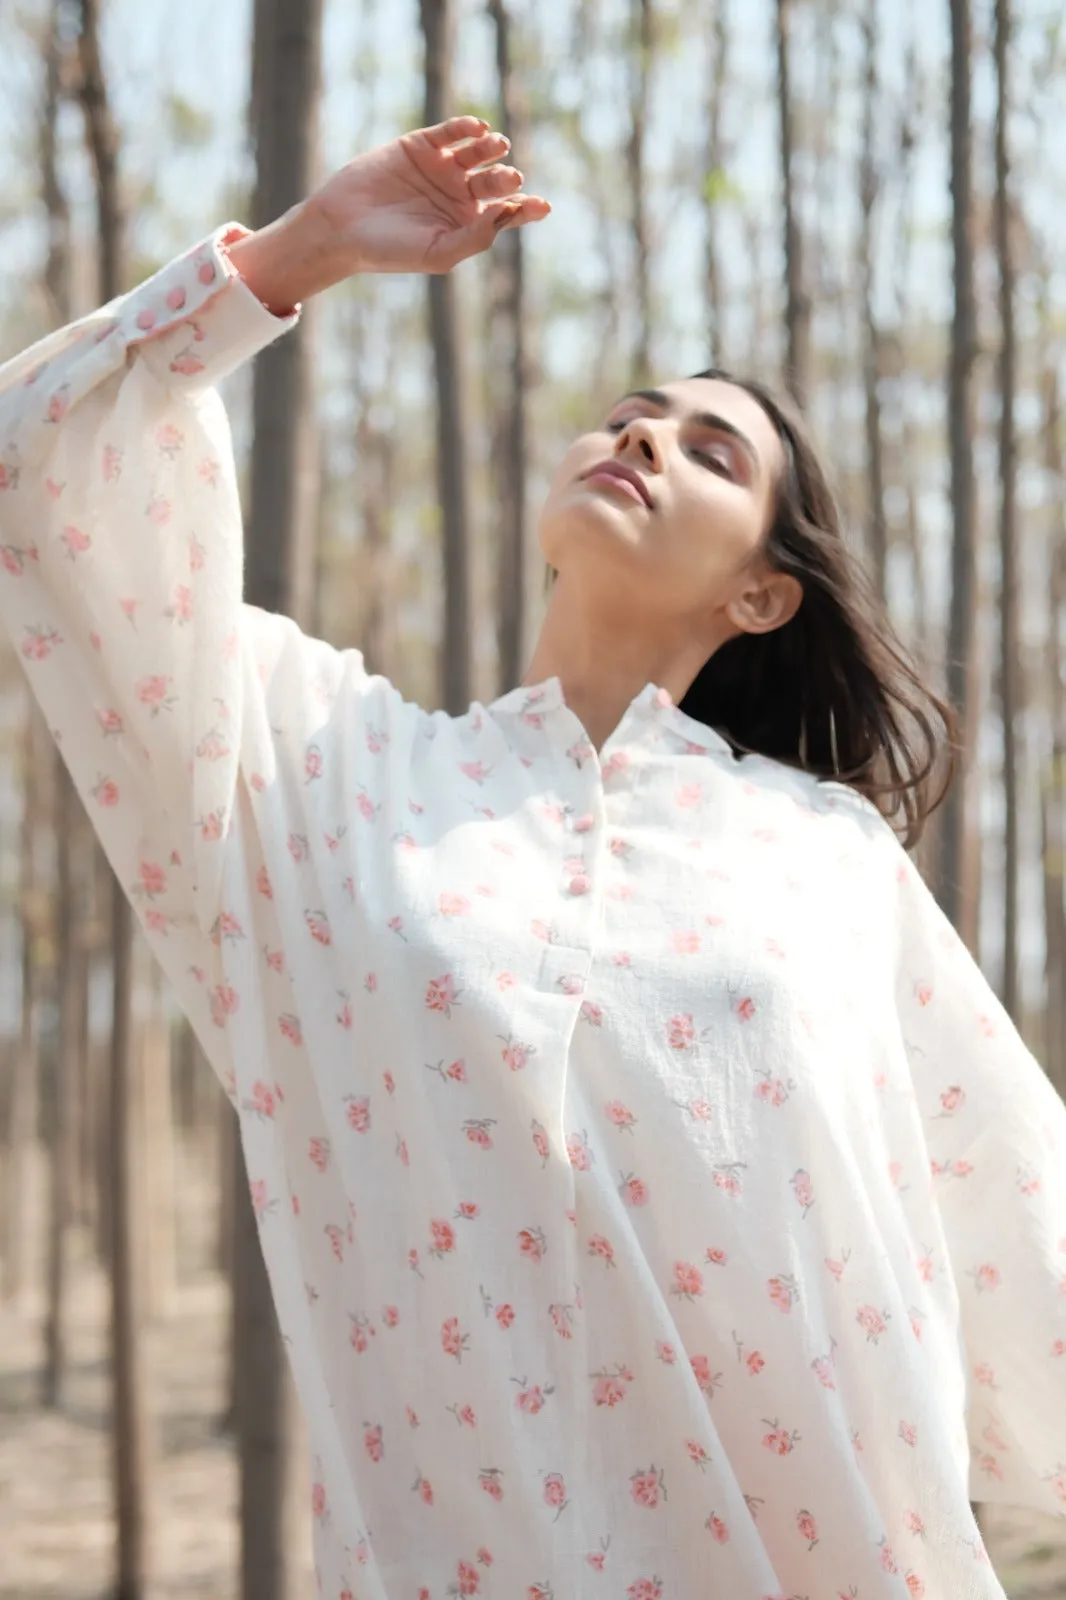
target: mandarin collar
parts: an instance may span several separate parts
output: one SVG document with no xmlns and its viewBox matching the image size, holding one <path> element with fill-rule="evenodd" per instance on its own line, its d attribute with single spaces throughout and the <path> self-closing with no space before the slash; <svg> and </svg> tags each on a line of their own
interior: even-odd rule
<svg viewBox="0 0 1066 1600">
<path fill-rule="evenodd" d="M 733 748 L 722 734 L 686 714 L 676 705 L 667 689 L 649 682 L 631 702 L 610 739 L 615 742 L 623 736 L 628 724 L 636 720 L 672 731 L 679 739 L 677 754 L 719 754 L 733 758 Z M 561 714 L 574 715 L 567 706 L 559 676 L 554 676 L 541 683 L 518 686 L 494 700 L 487 709 L 492 714 L 507 717 L 557 717 Z"/>
</svg>

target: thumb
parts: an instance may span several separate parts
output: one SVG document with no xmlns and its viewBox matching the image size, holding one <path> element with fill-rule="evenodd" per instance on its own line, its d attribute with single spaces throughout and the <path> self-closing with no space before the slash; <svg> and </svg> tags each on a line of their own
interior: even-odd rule
<svg viewBox="0 0 1066 1600">
<path fill-rule="evenodd" d="M 435 263 L 435 271 L 447 271 L 465 259 L 489 249 L 500 231 L 521 217 L 522 205 L 520 200 L 511 199 L 488 202 L 473 221 L 440 241 L 442 247 L 439 265 Z"/>
</svg>

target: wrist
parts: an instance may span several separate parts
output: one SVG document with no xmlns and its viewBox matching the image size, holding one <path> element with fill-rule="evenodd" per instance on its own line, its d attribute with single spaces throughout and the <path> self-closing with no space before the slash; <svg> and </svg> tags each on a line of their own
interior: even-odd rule
<svg viewBox="0 0 1066 1600">
<path fill-rule="evenodd" d="M 301 303 L 351 275 L 353 267 L 343 259 L 335 238 L 311 199 L 300 202 L 275 221 L 228 246 L 227 253 L 232 264 L 246 285 L 273 314 L 283 317 L 292 314 Z"/>
</svg>

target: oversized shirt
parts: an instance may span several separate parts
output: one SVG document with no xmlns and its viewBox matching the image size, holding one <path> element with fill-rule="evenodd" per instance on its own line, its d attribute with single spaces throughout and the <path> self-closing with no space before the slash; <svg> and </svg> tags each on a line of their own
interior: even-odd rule
<svg viewBox="0 0 1066 1600">
<path fill-rule="evenodd" d="M 230 437 L 216 382 L 285 329 L 237 278 L 224 249 L 234 226 L 221 229 L 139 288 L 6 365 L 0 386 L 0 614 L 139 921 L 238 1112 L 264 1256 L 311 1439 L 317 1567 L 326 1600 L 765 1600 L 986 1600 L 1002 1595 L 971 1512 L 969 1497 L 1066 1512 L 1066 1111 L 884 819 L 851 789 L 732 748 L 649 683 L 597 751 L 553 678 L 452 716 L 420 710 L 362 661 L 242 602 L 241 520 Z"/>
</svg>

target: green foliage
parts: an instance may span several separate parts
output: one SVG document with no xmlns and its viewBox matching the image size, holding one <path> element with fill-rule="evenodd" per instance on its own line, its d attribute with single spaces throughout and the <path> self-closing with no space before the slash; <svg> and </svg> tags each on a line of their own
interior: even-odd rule
<svg viewBox="0 0 1066 1600">
<path fill-rule="evenodd" d="M 655 24 L 655 51 L 658 56 L 674 60 L 681 55 L 688 44 L 680 13 L 661 10 L 656 13 Z"/>
<path fill-rule="evenodd" d="M 202 149 L 210 143 L 214 135 L 214 120 L 209 112 L 194 104 L 177 91 L 171 91 L 165 98 L 164 109 L 169 140 L 183 152 Z"/>
<path fill-rule="evenodd" d="M 731 202 L 738 203 L 743 200 L 743 193 L 736 181 L 721 166 L 710 169 L 705 175 L 703 183 L 703 199 L 708 206 Z"/>
</svg>

